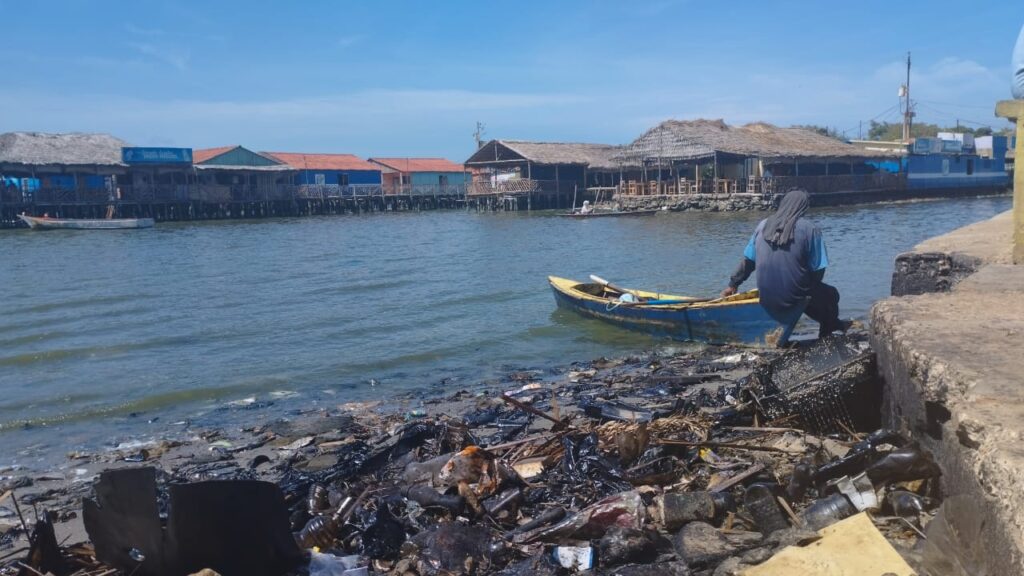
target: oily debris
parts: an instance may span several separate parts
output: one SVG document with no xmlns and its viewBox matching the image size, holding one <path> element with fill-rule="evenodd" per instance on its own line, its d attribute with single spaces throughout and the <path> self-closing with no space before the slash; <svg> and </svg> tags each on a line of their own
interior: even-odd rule
<svg viewBox="0 0 1024 576">
<path fill-rule="evenodd" d="M 922 447 L 897 432 L 880 429 L 875 403 L 879 394 L 864 337 L 853 335 L 786 352 L 720 347 L 668 356 L 654 354 L 576 364 L 556 374 L 522 370 L 486 390 L 458 390 L 443 398 L 422 398 L 420 409 L 388 411 L 384 404 L 354 404 L 248 430 L 237 436 L 213 430 L 194 442 L 109 457 L 74 457 L 101 473 L 91 482 L 74 482 L 47 490 L 21 485 L 0 497 L 18 513 L 2 516 L 3 574 L 105 575 L 122 574 L 233 573 L 334 575 L 551 574 L 682 574 L 716 576 L 738 574 L 771 560 L 780 550 L 819 541 L 823 529 L 866 511 L 889 545 L 922 575 L 940 552 L 919 545 L 940 502 L 938 466 Z M 69 545 L 54 534 L 79 523 L 84 500 L 88 533 Z M 221 532 L 201 527 L 211 521 Z"/>
</svg>

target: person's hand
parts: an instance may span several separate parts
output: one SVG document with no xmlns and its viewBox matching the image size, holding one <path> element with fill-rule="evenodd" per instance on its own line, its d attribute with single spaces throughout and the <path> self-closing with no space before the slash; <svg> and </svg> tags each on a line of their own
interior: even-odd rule
<svg viewBox="0 0 1024 576">
<path fill-rule="evenodd" d="M 723 290 L 720 295 L 720 298 L 725 298 L 733 295 L 737 293 L 737 288 L 729 286 Z"/>
</svg>

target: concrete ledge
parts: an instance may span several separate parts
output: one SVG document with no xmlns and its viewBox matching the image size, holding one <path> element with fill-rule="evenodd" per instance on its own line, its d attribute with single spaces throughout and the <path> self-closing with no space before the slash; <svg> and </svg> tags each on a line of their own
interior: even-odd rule
<svg viewBox="0 0 1024 576">
<path fill-rule="evenodd" d="M 1012 263 L 1012 244 L 1013 226 L 1012 211 L 1007 211 L 992 218 L 925 241 L 918 245 L 910 252 L 899 255 L 896 259 L 891 288 L 893 296 L 915 295 L 938 292 L 947 292 L 985 264 L 995 264 Z"/>
<path fill-rule="evenodd" d="M 1006 264 L 1011 254 L 1012 219 L 1006 214 L 922 243 L 916 252 L 901 256 L 902 262 L 936 262 L 935 276 L 937 286 L 947 282 L 942 293 L 885 299 L 872 307 L 872 344 L 878 356 L 879 370 L 886 382 L 882 420 L 918 439 L 934 453 L 944 472 L 942 483 L 945 494 L 968 496 L 986 520 L 978 544 L 988 562 L 988 574 L 1024 574 L 1024 363 L 1024 268 Z M 894 278 L 894 290 L 900 273 L 900 260 Z"/>
</svg>

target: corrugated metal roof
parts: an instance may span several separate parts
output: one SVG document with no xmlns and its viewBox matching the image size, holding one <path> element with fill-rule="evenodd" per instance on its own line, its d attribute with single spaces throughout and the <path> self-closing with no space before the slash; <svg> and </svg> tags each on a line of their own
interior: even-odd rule
<svg viewBox="0 0 1024 576">
<path fill-rule="evenodd" d="M 201 171 L 215 170 L 220 171 L 233 171 L 244 172 L 248 171 L 263 172 L 290 172 L 294 170 L 292 167 L 282 164 L 254 166 L 255 165 L 229 165 L 207 164 L 198 164 L 193 167 Z"/>
<path fill-rule="evenodd" d="M 234 149 L 240 147 L 240 145 L 232 145 L 219 147 L 193 150 L 193 164 L 199 164 L 221 155 Z"/>
<path fill-rule="evenodd" d="M 374 163 L 380 164 L 390 169 L 402 172 L 449 172 L 460 173 L 465 171 L 465 167 L 461 165 L 442 158 L 383 158 L 373 157 L 368 160 Z"/>
<path fill-rule="evenodd" d="M 274 152 L 263 152 L 263 154 L 281 161 L 295 169 L 304 170 L 368 170 L 379 171 L 380 167 L 350 154 L 317 154 Z"/>
</svg>

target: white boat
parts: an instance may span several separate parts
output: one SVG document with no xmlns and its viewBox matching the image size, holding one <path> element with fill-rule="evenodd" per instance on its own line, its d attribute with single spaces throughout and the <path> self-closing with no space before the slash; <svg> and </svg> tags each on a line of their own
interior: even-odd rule
<svg viewBox="0 0 1024 576">
<path fill-rule="evenodd" d="M 33 229 L 70 229 L 93 230 L 131 229 L 148 228 L 153 227 L 155 223 L 153 218 L 107 219 L 65 219 L 46 217 L 35 217 L 22 214 L 17 216 Z"/>
</svg>

